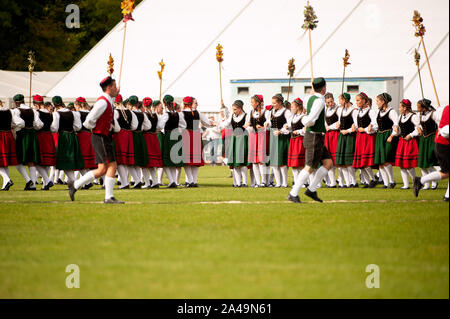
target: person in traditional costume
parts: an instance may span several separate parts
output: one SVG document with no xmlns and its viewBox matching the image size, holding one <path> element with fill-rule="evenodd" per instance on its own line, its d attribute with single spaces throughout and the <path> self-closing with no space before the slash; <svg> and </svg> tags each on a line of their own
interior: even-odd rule
<svg viewBox="0 0 450 319">
<path fill-rule="evenodd" d="M 17 114 L 11 110 L 0 101 L 0 175 L 3 180 L 1 191 L 8 191 L 14 184 L 9 175 L 9 166 L 14 166 L 18 165 L 16 154 L 16 148 L 13 130 L 23 128 L 25 124 L 24 120 L 17 116 Z"/>
<path fill-rule="evenodd" d="M 237 100 L 232 104 L 233 113 L 227 120 L 220 123 L 219 125 L 221 129 L 232 129 L 232 135 L 229 142 L 224 145 L 226 148 L 225 154 L 228 161 L 227 165 L 233 169 L 234 182 L 233 187 L 248 187 L 248 132 L 245 128 L 245 124 L 249 122 L 248 115 L 243 111 L 244 104 L 241 100 Z"/>
<path fill-rule="evenodd" d="M 328 188 L 336 188 L 336 165 L 335 161 L 337 145 L 339 134 L 339 117 L 338 112 L 339 108 L 336 104 L 332 93 L 326 93 L 325 96 L 326 107 L 325 120 L 326 133 L 325 136 L 325 145 L 330 153 L 333 162 L 333 166 L 330 170 L 328 176 L 329 181 Z"/>
<path fill-rule="evenodd" d="M 54 167 L 56 164 L 56 148 L 53 141 L 53 136 L 51 130 L 51 126 L 53 119 L 52 113 L 49 112 L 48 108 L 44 107 L 43 97 L 39 95 L 35 95 L 33 98 L 33 103 L 35 107 L 38 111 L 39 117 L 44 125 L 37 133 L 37 138 L 39 143 L 40 155 L 40 160 L 36 168 L 43 180 L 43 185 L 42 190 L 48 190 L 55 185 L 50 179 L 48 175 L 50 167 Z"/>
<path fill-rule="evenodd" d="M 435 138 L 439 123 L 438 113 L 437 113 L 435 108 L 431 105 L 431 101 L 427 99 L 423 99 L 417 102 L 417 110 L 421 113 L 419 114 L 420 120 L 420 124 L 418 128 L 419 138 L 419 150 L 418 167 L 421 168 L 422 177 L 435 171 L 434 166 L 438 166 L 438 161 L 434 151 L 435 147 Z M 431 186 L 433 190 L 437 189 L 437 181 L 432 181 Z M 426 190 L 430 189 L 430 183 L 425 183 L 423 189 Z"/>
<path fill-rule="evenodd" d="M 296 98 L 291 104 L 291 109 L 292 115 L 291 120 L 287 123 L 288 127 L 287 127 L 291 133 L 288 155 L 288 161 L 287 166 L 292 168 L 293 176 L 294 183 L 305 164 L 305 150 L 303 144 L 303 140 L 305 132 L 304 125 L 301 120 L 306 114 L 304 111 L 303 101 L 299 98 Z"/>
<path fill-rule="evenodd" d="M 58 143 L 56 149 L 56 169 L 63 170 L 68 178 L 68 183 L 73 183 L 75 180 L 74 170 L 79 170 L 84 168 L 84 162 L 80 147 L 76 133 L 81 129 L 82 125 L 79 112 L 72 111 L 65 107 L 62 100 L 58 95 L 53 98 L 53 103 L 57 105 L 62 105 L 62 107 L 57 111 L 53 113 L 53 120 L 51 124 L 51 132 L 59 132 Z"/>
<path fill-rule="evenodd" d="M 69 192 L 69 196 L 73 202 L 75 192 L 84 185 L 90 183 L 96 178 L 104 177 L 105 195 L 104 204 L 123 204 L 124 202 L 116 199 L 113 194 L 117 164 L 115 158 L 113 140 L 111 134 L 111 130 L 119 131 L 120 125 L 114 119 L 113 99 L 118 93 L 115 80 L 108 76 L 99 83 L 103 93 L 97 100 L 83 124 L 88 129 L 92 130 L 91 142 L 94 149 L 97 164 L 98 168 L 87 173 L 74 182 L 68 182 Z"/>
<path fill-rule="evenodd" d="M 316 189 L 318 184 L 323 180 L 333 166 L 330 153 L 325 146 L 325 135 L 326 131 L 325 124 L 325 102 L 324 95 L 326 92 L 326 82 L 324 78 L 320 77 L 314 79 L 312 84 L 315 93 L 307 98 L 306 105 L 307 115 L 303 117 L 301 121 L 306 128 L 303 144 L 305 149 L 305 167 L 300 171 L 290 192 L 287 199 L 295 203 L 301 203 L 298 193 L 300 189 L 308 179 L 313 169 L 316 169 L 314 179 L 306 189 L 305 195 L 316 201 L 321 202 L 323 201 L 318 197 Z"/>
<path fill-rule="evenodd" d="M 153 114 L 157 114 L 156 115 L 158 119 L 157 133 L 157 137 L 159 142 L 161 153 L 161 161 L 162 159 L 163 147 L 164 133 L 163 135 L 164 125 L 164 119 L 163 121 L 164 113 L 164 108 L 162 102 L 158 100 L 157 100 L 155 101 L 154 101 L 152 106 Z M 163 180 L 164 170 L 162 166 L 156 169 L 157 171 L 157 182 L 158 186 L 165 186 L 163 183 L 162 178 Z"/>
<path fill-rule="evenodd" d="M 274 173 L 276 183 L 275 187 L 288 187 L 287 181 L 288 173 L 288 166 L 287 168 L 289 145 L 290 135 L 288 130 L 284 129 L 284 125 L 291 121 L 292 113 L 283 106 L 284 99 L 281 94 L 277 94 L 272 99 L 273 108 L 270 112 L 270 118 L 265 123 L 265 128 L 270 129 L 269 153 L 267 162 L 270 166 Z"/>
<path fill-rule="evenodd" d="M 431 182 L 436 181 L 444 180 L 449 178 L 449 153 L 450 148 L 449 144 L 449 105 L 443 107 L 439 118 L 439 123 L 435 138 L 435 154 L 438 160 L 440 168 L 440 172 L 436 171 L 430 173 L 424 176 L 420 177 L 416 177 L 414 180 L 413 191 L 415 196 L 418 197 L 420 191 L 424 185 Z M 445 202 L 449 202 L 449 184 L 443 199 Z"/>
<path fill-rule="evenodd" d="M 262 95 L 254 95 L 251 99 L 251 103 L 252 109 L 249 117 L 249 121 L 245 126 L 249 131 L 249 156 L 248 161 L 252 166 L 253 172 L 255 179 L 255 187 L 267 187 L 267 164 L 266 166 L 270 134 L 270 131 L 264 127 L 265 123 L 270 121 L 270 112 L 265 110 L 265 108 L 263 104 L 264 100 Z"/>
<path fill-rule="evenodd" d="M 187 180 L 186 187 L 198 187 L 198 175 L 199 167 L 204 166 L 203 152 L 202 137 L 202 133 L 199 126 L 201 124 L 207 127 L 212 127 L 215 123 L 206 116 L 197 110 L 197 107 L 193 108 L 194 98 L 189 96 L 188 96 L 183 99 L 184 109 L 182 113 L 186 124 L 186 130 L 184 130 L 182 136 L 184 152 L 184 161 L 185 165 L 184 167 Z"/>
<path fill-rule="evenodd" d="M 226 166 L 228 162 L 228 160 L 226 157 L 226 149 L 225 145 L 228 145 L 232 135 L 232 129 L 228 128 L 225 128 L 221 129 L 221 145 L 222 161 Z M 218 123 L 219 128 L 222 127 L 226 127 L 221 124 L 229 119 L 229 111 L 227 107 L 222 103 L 222 107 L 220 110 L 220 115 Z M 234 178 L 233 170 L 230 166 L 230 173 L 229 178 Z"/>
<path fill-rule="evenodd" d="M 350 94 L 344 93 L 339 97 L 340 103 L 343 107 L 339 113 L 339 128 L 340 132 L 337 144 L 335 161 L 336 165 L 341 168 L 345 183 L 345 187 L 349 188 L 352 187 L 357 187 L 355 172 L 354 168 L 352 166 L 354 158 L 356 139 L 357 118 L 358 112 L 357 110 L 350 101 Z"/>
<path fill-rule="evenodd" d="M 170 95 L 165 95 L 163 101 L 166 111 L 162 118 L 164 125 L 163 156 L 163 164 L 164 170 L 169 180 L 169 184 L 168 188 L 177 188 L 177 170 L 184 166 L 184 157 L 182 141 L 182 130 L 186 128 L 186 122 L 184 119 L 184 113 L 175 111 L 177 106 L 174 102 L 174 98 Z"/>
<path fill-rule="evenodd" d="M 378 127 L 375 111 L 370 107 L 368 96 L 363 92 L 362 92 L 356 96 L 356 104 L 358 108 L 357 119 L 357 131 L 355 147 L 355 151 L 353 165 L 354 169 L 361 169 L 361 174 L 363 175 L 366 182 L 363 188 L 374 188 L 377 184 L 375 180 L 372 168 L 374 164 L 374 158 L 376 135 Z"/>
<path fill-rule="evenodd" d="M 117 164 L 117 170 L 120 177 L 121 185 L 119 189 L 130 189 L 128 176 L 130 172 L 136 184 L 138 180 L 137 174 L 134 168 L 135 163 L 134 152 L 133 132 L 138 125 L 137 117 L 130 109 L 132 108 L 129 100 L 125 100 L 127 108 L 125 109 L 121 101 L 115 102 L 114 118 L 117 122 L 120 128 L 120 131 L 113 134 L 113 138 L 115 149 L 115 157 Z"/>
<path fill-rule="evenodd" d="M 409 185 L 408 174 L 414 182 L 416 175 L 415 169 L 418 165 L 418 155 L 419 151 L 418 146 L 418 128 L 420 124 L 420 118 L 416 113 L 412 111 L 411 105 L 411 101 L 407 99 L 403 99 L 400 103 L 399 108 L 401 115 L 399 119 L 398 125 L 400 132 L 399 131 L 400 136 L 395 158 L 395 166 L 400 167 L 403 186 L 401 189 L 409 189 Z"/>
<path fill-rule="evenodd" d="M 387 93 L 382 93 L 377 96 L 376 101 L 378 107 L 378 111 L 376 117 L 377 119 L 378 129 L 376 137 L 374 164 L 379 165 L 379 170 L 384 184 L 383 188 L 387 188 L 391 189 L 396 186 L 392 166 L 395 161 L 395 156 L 398 140 L 397 134 L 398 128 L 398 113 L 388 104 L 392 101 L 392 97 Z"/>
<path fill-rule="evenodd" d="M 20 94 L 13 97 L 16 107 L 16 108 L 12 110 L 14 116 L 19 117 L 24 121 L 24 127 L 20 128 L 16 128 L 17 135 L 16 140 L 16 153 L 18 165 L 16 167 L 19 172 L 24 178 L 26 182 L 24 190 L 28 191 L 32 191 L 36 190 L 36 166 L 40 161 L 40 154 L 39 143 L 36 132 L 42 128 L 44 124 L 40 119 L 38 112 L 29 106 L 24 104 L 24 96 Z M 26 170 L 24 165 L 27 165 L 29 169 L 29 176 Z"/>
</svg>

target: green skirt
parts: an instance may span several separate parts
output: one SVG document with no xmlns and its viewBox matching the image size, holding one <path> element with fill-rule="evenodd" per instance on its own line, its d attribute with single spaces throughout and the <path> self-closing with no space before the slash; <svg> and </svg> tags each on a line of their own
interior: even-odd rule
<svg viewBox="0 0 450 319">
<path fill-rule="evenodd" d="M 133 132 L 134 157 L 135 162 L 135 166 L 141 167 L 145 167 L 148 163 L 148 155 L 146 143 L 145 138 L 143 132 Z"/>
<path fill-rule="evenodd" d="M 157 134 L 157 139 L 158 139 L 161 152 L 162 155 L 162 149 L 164 136 L 163 133 L 159 132 Z"/>
<path fill-rule="evenodd" d="M 242 135 L 233 135 L 230 140 L 230 143 L 228 147 L 227 157 L 228 159 L 228 166 L 232 167 L 248 166 L 248 135 L 244 134 Z"/>
<path fill-rule="evenodd" d="M 17 132 L 16 145 L 16 152 L 17 160 L 18 164 L 39 163 L 40 161 L 40 150 L 36 132 L 34 129 L 25 129 L 25 128 Z"/>
<path fill-rule="evenodd" d="M 423 168 L 429 168 L 438 165 L 438 161 L 436 157 L 434 152 L 435 142 L 435 135 L 433 135 L 426 137 L 420 136 L 419 141 L 419 152 L 418 167 Z"/>
<path fill-rule="evenodd" d="M 376 138 L 374 164 L 381 165 L 388 163 L 394 163 L 398 140 L 398 137 L 394 137 L 391 143 L 388 143 L 387 140 L 392 134 L 392 130 L 381 133 L 377 133 Z"/>
<path fill-rule="evenodd" d="M 273 166 L 286 166 L 288 161 L 289 146 L 290 140 L 290 135 L 281 134 L 275 137 L 271 131 L 269 142 L 269 155 L 268 159 L 267 164 Z"/>
<path fill-rule="evenodd" d="M 340 134 L 338 137 L 337 147 L 335 161 L 336 165 L 340 165 L 345 166 L 353 164 L 355 149 L 356 139 L 356 133 L 344 135 Z"/>
<path fill-rule="evenodd" d="M 163 136 L 162 150 L 163 162 L 163 167 L 180 167 L 184 166 L 184 157 L 183 148 L 182 135 L 176 133 L 177 137 L 174 141 L 170 139 L 171 133 L 173 131 L 167 131 Z"/>
<path fill-rule="evenodd" d="M 59 132 L 58 142 L 56 150 L 56 168 L 62 170 L 75 170 L 84 168 L 84 160 L 80 148 L 78 140 L 76 133 L 72 132 Z"/>
</svg>

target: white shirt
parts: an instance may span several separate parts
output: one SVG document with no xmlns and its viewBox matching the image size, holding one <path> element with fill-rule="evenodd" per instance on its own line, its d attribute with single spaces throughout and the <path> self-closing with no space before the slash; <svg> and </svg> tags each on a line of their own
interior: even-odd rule
<svg viewBox="0 0 450 319">
<path fill-rule="evenodd" d="M 184 114 L 181 112 L 177 112 L 178 116 L 179 114 L 179 119 L 178 128 L 181 129 L 185 129 L 187 126 L 187 124 L 184 118 Z M 163 130 L 169 118 L 169 115 L 170 111 L 165 111 L 161 116 L 161 126 Z"/>
<path fill-rule="evenodd" d="M 378 130 L 377 115 L 375 111 L 371 108 L 369 107 L 365 107 L 367 108 L 363 108 L 359 109 L 358 116 L 358 118 L 362 118 L 363 117 L 368 113 L 369 113 L 370 121 L 371 119 L 370 125 L 372 125 L 372 129 L 370 133 L 369 130 L 369 126 L 368 126 L 364 129 L 365 133 L 370 134 L 374 134 Z"/>
<path fill-rule="evenodd" d="M 260 116 L 260 112 L 253 110 L 250 112 L 250 116 L 247 117 L 245 125 L 248 127 L 249 131 L 253 131 L 253 127 L 251 125 L 251 118 L 258 119 Z M 270 112 L 262 108 L 262 113 L 261 117 L 264 118 L 264 123 L 269 122 L 270 122 Z"/>
<path fill-rule="evenodd" d="M 20 116 L 20 110 L 18 109 L 30 109 L 33 111 L 34 115 L 33 124 L 33 128 L 36 130 L 40 130 L 44 125 L 44 123 L 40 120 L 39 113 L 34 109 L 24 104 L 21 104 L 19 107 L 12 110 L 11 111 L 13 115 L 13 117 L 15 116 L 20 118 L 23 122 L 24 123 L 22 127 L 18 128 L 17 126 L 16 131 L 18 131 L 22 128 L 25 127 L 25 123 L 21 117 Z"/>
<path fill-rule="evenodd" d="M 107 105 L 106 101 L 102 99 L 99 99 L 94 105 L 92 109 L 90 111 L 83 124 L 87 129 L 94 129 L 96 125 L 97 120 L 101 117 L 106 109 Z M 107 99 L 113 109 L 114 104 L 114 100 L 107 93 L 103 93 L 102 96 L 103 96 Z M 115 121 L 114 122 L 111 126 L 111 127 L 115 126 L 114 127 L 115 132 L 117 129 L 116 125 L 118 125 Z M 120 131 L 120 126 L 119 129 Z"/>
<path fill-rule="evenodd" d="M 399 126 L 398 125 L 398 117 L 399 117 L 396 111 L 391 107 L 387 107 L 384 111 L 380 109 L 377 112 L 377 119 L 378 117 L 378 116 L 383 117 L 389 112 L 389 118 L 393 123 L 392 130 L 392 134 L 390 135 L 396 136 L 397 134 L 395 131 L 395 127 Z"/>
<path fill-rule="evenodd" d="M 293 125 L 297 123 L 303 119 L 306 115 L 305 113 L 300 113 L 302 114 L 296 114 L 291 117 L 291 121 L 284 125 L 283 129 L 281 130 L 284 135 L 287 130 L 288 133 L 293 131 L 292 130 Z M 292 132 L 294 133 L 298 135 L 304 136 L 306 128 L 305 127 L 301 129 Z"/>
<path fill-rule="evenodd" d="M 421 122 L 424 122 L 428 121 L 432 116 L 433 121 L 438 125 L 439 125 L 440 119 L 439 114 L 435 111 L 428 111 L 427 113 L 419 115 L 419 120 L 420 118 Z M 423 129 L 420 123 L 419 127 L 422 129 Z"/>
<path fill-rule="evenodd" d="M 0 109 L 2 111 L 9 110 L 12 116 L 11 123 L 11 129 L 16 129 L 17 131 L 21 129 L 25 126 L 25 122 L 24 121 L 21 117 L 18 117 L 16 113 L 9 109 L 10 108 L 6 106 L 2 106 Z"/>
<path fill-rule="evenodd" d="M 135 130 L 139 124 L 139 120 L 137 118 L 136 114 L 134 114 L 134 112 L 139 113 L 143 113 L 144 117 L 143 117 L 144 119 L 141 128 L 142 131 L 147 131 L 151 129 L 151 123 L 146 115 L 139 109 L 136 109 L 132 111 L 133 114 L 136 119 L 137 124 Z"/>
<path fill-rule="evenodd" d="M 326 107 L 325 100 L 323 95 L 319 93 L 314 93 L 314 95 L 310 96 L 309 96 L 304 105 L 308 105 L 309 99 L 313 97 L 314 96 L 319 97 L 314 101 L 309 114 L 304 117 L 303 116 L 302 123 L 306 126 L 304 127 L 309 127 L 314 126 L 319 117 L 321 113 L 325 108 Z"/>
<path fill-rule="evenodd" d="M 330 117 L 334 115 L 335 114 L 339 114 L 337 113 L 339 110 L 341 108 L 336 106 L 336 105 L 333 107 L 327 107 L 325 112 L 325 116 L 328 117 Z M 327 130 L 337 130 L 337 126 L 339 123 L 339 118 L 338 116 L 338 120 L 330 125 L 328 125 L 325 121 L 325 126 Z"/>
<path fill-rule="evenodd" d="M 420 119 L 418 115 L 413 113 L 409 113 L 408 115 L 401 115 L 399 118 L 399 123 L 404 123 L 408 121 L 411 118 L 412 123 L 415 125 L 415 129 L 411 134 L 410 132 L 411 137 L 417 137 L 419 134 L 417 128 L 419 127 L 420 123 Z M 399 126 L 399 131 L 401 134 L 401 130 Z"/>
<path fill-rule="evenodd" d="M 233 118 L 234 122 L 238 122 L 242 121 L 243 118 L 246 117 L 245 123 L 247 123 L 249 121 L 249 117 L 250 115 L 243 112 L 241 114 L 237 116 L 233 113 L 229 118 L 223 121 L 219 124 L 219 128 L 221 129 L 225 129 L 227 128 L 232 129 L 231 121 Z"/>
<path fill-rule="evenodd" d="M 266 119 L 265 125 L 268 124 L 267 127 L 270 128 L 271 128 L 271 120 L 272 116 L 277 117 L 284 116 L 286 120 L 287 124 L 288 123 L 291 121 L 292 115 L 291 111 L 283 107 L 281 109 L 277 110 L 273 109 L 269 112 L 266 113 L 270 113 L 269 114 Z"/>
<path fill-rule="evenodd" d="M 342 119 L 340 118 L 348 116 L 353 110 L 352 116 L 353 120 L 353 124 L 357 127 L 358 126 L 357 121 L 358 113 L 356 108 L 352 106 L 351 106 L 347 108 L 342 107 L 338 113 L 339 121 Z M 341 129 L 341 132 L 345 132 L 350 133 L 352 132 L 352 128 L 350 128 L 346 130 Z"/>
<path fill-rule="evenodd" d="M 81 118 L 79 112 L 75 111 L 71 111 L 67 108 L 63 108 L 58 111 L 54 112 L 53 113 L 53 120 L 50 128 L 51 132 L 58 132 L 59 128 L 60 120 L 60 116 L 59 112 L 72 112 L 74 118 L 73 123 L 73 129 L 75 132 L 80 131 L 82 127 Z"/>
</svg>

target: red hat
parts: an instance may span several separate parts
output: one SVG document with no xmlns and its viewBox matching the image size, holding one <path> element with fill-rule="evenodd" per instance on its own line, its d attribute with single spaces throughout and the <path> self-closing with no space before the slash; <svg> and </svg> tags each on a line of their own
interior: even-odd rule
<svg viewBox="0 0 450 319">
<path fill-rule="evenodd" d="M 412 104 L 410 100 L 408 99 L 403 99 L 401 102 L 404 106 L 409 107 L 411 107 Z"/>
<path fill-rule="evenodd" d="M 39 95 L 34 95 L 33 98 L 33 102 L 37 102 L 38 103 L 43 102 L 43 97 Z"/>
<path fill-rule="evenodd" d="M 299 98 L 297 98 L 293 101 L 295 102 L 299 104 L 299 105 L 303 105 L 303 101 Z"/>
<path fill-rule="evenodd" d="M 142 102 L 143 102 L 143 106 L 148 107 L 152 105 L 153 101 L 150 97 L 145 97 Z"/>
<path fill-rule="evenodd" d="M 272 109 L 272 105 L 268 105 L 264 108 L 266 108 L 266 110 L 271 110 Z"/>
<path fill-rule="evenodd" d="M 184 98 L 183 101 L 184 104 L 188 104 L 189 105 L 193 103 L 193 98 L 189 96 L 188 96 Z"/>
<path fill-rule="evenodd" d="M 367 100 L 369 100 L 369 98 L 366 93 L 362 92 L 359 94 L 361 95 Z"/>
<path fill-rule="evenodd" d="M 115 97 L 115 103 L 121 103 L 123 100 L 122 96 L 123 95 L 119 94 Z"/>
<path fill-rule="evenodd" d="M 76 100 L 76 102 L 81 103 L 86 103 L 86 99 L 83 97 L 78 97 Z"/>
<path fill-rule="evenodd" d="M 263 96 L 258 94 L 254 95 L 254 98 L 260 102 L 261 103 L 264 101 Z"/>
</svg>

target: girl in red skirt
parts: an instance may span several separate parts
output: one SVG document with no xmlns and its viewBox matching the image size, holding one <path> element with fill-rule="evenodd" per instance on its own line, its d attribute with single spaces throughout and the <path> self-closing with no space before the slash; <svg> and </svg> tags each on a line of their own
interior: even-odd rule
<svg viewBox="0 0 450 319">
<path fill-rule="evenodd" d="M 363 188 L 374 188 L 376 184 L 371 166 L 374 166 L 374 159 L 376 131 L 378 127 L 376 119 L 376 112 L 369 107 L 369 97 L 363 92 L 362 92 L 356 96 L 356 104 L 359 110 L 357 117 L 357 132 L 353 167 L 357 169 L 361 169 L 361 173 L 364 177 L 366 183 Z"/>
<path fill-rule="evenodd" d="M 335 158 L 336 154 L 337 144 L 339 133 L 339 119 L 338 112 L 339 108 L 335 103 L 334 97 L 332 93 L 326 93 L 325 96 L 326 107 L 325 120 L 326 131 L 325 138 L 325 145 L 330 153 L 333 163 L 333 168 L 329 170 L 328 175 L 329 183 L 328 188 L 336 188 L 336 177 L 335 173 L 336 169 Z"/>
<path fill-rule="evenodd" d="M 400 135 L 395 158 L 395 166 L 400 167 L 401 169 L 401 175 L 404 186 L 400 189 L 409 189 L 409 185 L 408 174 L 414 182 L 416 176 L 415 169 L 418 165 L 418 156 L 419 152 L 417 140 L 418 132 L 417 128 L 420 124 L 420 118 L 412 111 L 411 104 L 411 100 L 405 99 L 400 102 L 399 109 L 401 114 L 398 125 L 400 131 Z"/>
<path fill-rule="evenodd" d="M 305 110 L 303 105 L 303 101 L 299 98 L 297 98 L 292 102 L 291 107 L 292 117 L 290 122 L 288 124 L 288 128 L 291 132 L 291 137 L 289 145 L 288 160 L 287 166 L 292 168 L 293 175 L 294 181 L 296 180 L 298 175 L 303 168 L 305 164 L 305 150 L 303 144 L 303 138 L 305 131 L 303 123 L 301 121 L 305 114 Z"/>
<path fill-rule="evenodd" d="M 23 120 L 13 114 L 9 108 L 3 105 L 0 100 L 0 176 L 2 176 L 3 182 L 2 191 L 8 191 L 13 184 L 9 176 L 9 166 L 15 166 L 18 164 L 16 156 L 15 140 L 12 133 L 12 129 L 19 128 L 23 128 L 25 124 Z"/>
<path fill-rule="evenodd" d="M 255 187 L 267 187 L 266 175 L 267 177 L 266 168 L 267 155 L 269 135 L 269 131 L 264 128 L 264 123 L 270 120 L 270 112 L 265 110 L 263 103 L 263 95 L 254 95 L 251 99 L 252 110 L 250 113 L 249 122 L 244 126 L 249 129 L 249 143 L 248 162 L 251 164 L 255 179 Z"/>
<path fill-rule="evenodd" d="M 143 169 L 143 171 L 147 169 L 150 174 L 152 182 L 150 188 L 159 188 L 159 185 L 157 177 L 157 168 L 162 168 L 162 156 L 160 142 L 158 138 L 158 134 L 161 130 L 162 121 L 158 119 L 157 114 L 152 111 L 153 102 L 151 98 L 143 98 L 144 113 L 150 123 L 150 128 L 144 131 L 144 137 L 146 141 L 148 158 L 147 168 Z"/>
</svg>

